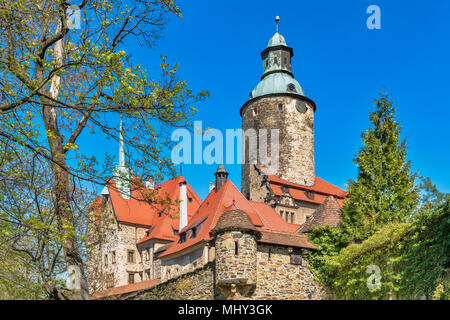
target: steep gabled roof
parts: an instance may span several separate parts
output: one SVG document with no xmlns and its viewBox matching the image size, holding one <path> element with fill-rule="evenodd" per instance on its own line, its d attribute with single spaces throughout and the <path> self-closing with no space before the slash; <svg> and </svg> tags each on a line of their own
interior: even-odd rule
<svg viewBox="0 0 450 320">
<path fill-rule="evenodd" d="M 328 196 L 326 200 L 321 204 L 298 230 L 300 232 L 309 232 L 313 230 L 313 226 L 325 226 L 323 225 L 334 227 L 338 226 L 340 222 L 340 217 L 342 212 L 339 204 L 334 196 Z"/>
<path fill-rule="evenodd" d="M 147 231 L 146 236 L 137 242 L 138 245 L 146 242 L 153 239 L 158 240 L 162 240 L 173 241 L 177 239 L 177 237 L 174 232 L 175 229 L 172 224 L 174 220 L 168 215 L 164 213 L 159 213 L 157 218 L 156 216 L 154 220 L 154 225 Z"/>
<path fill-rule="evenodd" d="M 315 247 L 304 237 L 295 233 L 299 226 L 290 224 L 283 220 L 275 210 L 267 204 L 250 201 L 246 199 L 243 195 L 230 180 L 226 180 L 222 186 L 218 191 L 212 190 L 192 218 L 188 226 L 181 230 L 181 234 L 186 233 L 186 238 L 184 242 L 175 242 L 163 253 L 158 257 L 163 258 L 172 255 L 178 254 L 202 242 L 211 240 L 211 232 L 224 212 L 235 210 L 242 210 L 249 218 L 258 231 L 262 232 L 266 231 L 267 240 L 264 236 L 258 241 L 265 242 L 276 238 L 271 234 L 274 232 L 283 234 L 278 236 L 276 244 L 280 244 L 281 239 L 288 241 L 290 245 L 310 248 Z M 195 237 L 192 231 L 193 226 L 196 230 Z M 289 237 L 288 233 L 291 233 L 292 237 Z"/>
<path fill-rule="evenodd" d="M 123 198 L 115 186 L 114 181 L 110 181 L 108 185 L 108 189 L 115 214 L 118 221 L 128 223 L 141 225 L 149 227 L 155 225 L 158 216 L 160 212 L 164 211 L 164 213 L 171 216 L 170 222 L 173 228 L 178 229 L 178 223 L 179 207 L 176 201 L 179 200 L 179 183 L 185 181 L 184 177 L 179 176 L 162 183 L 158 185 L 152 190 L 142 187 L 137 188 L 132 191 L 131 199 L 128 200 Z M 187 205 L 188 209 L 188 217 L 192 215 L 197 210 L 201 203 L 200 199 L 193 189 L 187 183 L 187 195 L 189 200 Z M 155 199 L 155 202 L 150 203 L 144 199 Z"/>
</svg>

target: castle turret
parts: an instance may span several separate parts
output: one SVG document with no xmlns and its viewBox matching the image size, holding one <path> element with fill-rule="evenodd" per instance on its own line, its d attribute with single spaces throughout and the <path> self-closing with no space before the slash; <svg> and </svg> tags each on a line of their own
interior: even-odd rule
<svg viewBox="0 0 450 320">
<path fill-rule="evenodd" d="M 249 163 L 250 139 L 243 138 L 244 149 L 242 171 L 242 192 L 248 199 L 252 199 L 251 193 L 252 177 L 252 169 L 254 164 L 277 169 L 273 173 L 283 179 L 305 186 L 313 186 L 315 182 L 314 153 L 314 113 L 316 109 L 315 103 L 310 99 L 306 97 L 300 85 L 294 78 L 291 68 L 291 60 L 293 56 L 293 49 L 287 46 L 285 38 L 278 31 L 278 16 L 277 20 L 277 31 L 269 41 L 267 48 L 262 51 L 261 55 L 263 62 L 263 73 L 260 82 L 252 92 L 248 101 L 241 107 L 242 127 L 244 133 L 252 129 L 259 135 L 263 129 L 267 129 L 267 147 L 258 137 L 256 146 L 258 158 L 255 164 Z M 275 159 L 271 153 L 271 133 L 272 129 L 278 129 L 279 141 L 278 149 L 279 153 L 277 165 L 262 163 L 260 158 L 261 152 L 260 148 L 267 148 L 267 158 Z"/>
<path fill-rule="evenodd" d="M 224 298 L 229 298 L 245 296 L 250 289 L 256 285 L 257 271 L 256 273 L 257 248 L 256 237 L 260 236 L 260 232 L 255 227 L 248 215 L 243 210 L 233 209 L 222 214 L 213 230 L 209 234 L 214 237 L 215 245 L 215 261 L 216 284 L 221 291 Z"/>
</svg>

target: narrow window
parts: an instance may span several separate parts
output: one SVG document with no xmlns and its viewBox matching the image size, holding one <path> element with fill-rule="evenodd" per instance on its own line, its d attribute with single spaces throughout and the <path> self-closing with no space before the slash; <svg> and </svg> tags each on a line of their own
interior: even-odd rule
<svg viewBox="0 0 450 320">
<path fill-rule="evenodd" d="M 234 254 L 237 255 L 238 255 L 238 241 L 235 241 L 235 250 Z"/>
<path fill-rule="evenodd" d="M 135 261 L 134 251 L 129 250 L 128 253 L 128 263 L 134 263 Z"/>
<path fill-rule="evenodd" d="M 107 266 L 108 264 L 108 258 L 107 254 L 105 254 L 104 259 L 104 265 Z"/>
<path fill-rule="evenodd" d="M 301 265 L 302 263 L 302 252 L 300 248 L 294 248 L 292 253 L 290 253 L 290 263 L 296 265 Z"/>
<path fill-rule="evenodd" d="M 271 258 L 271 252 L 272 254 L 271 249 L 269 246 L 268 253 L 268 259 L 270 262 Z"/>
<path fill-rule="evenodd" d="M 146 274 L 147 280 L 150 280 L 151 278 L 150 269 L 148 269 L 147 271 L 146 269 Z"/>
<path fill-rule="evenodd" d="M 294 212 L 291 212 L 291 217 L 290 222 L 293 223 L 294 223 Z"/>
<path fill-rule="evenodd" d="M 112 251 L 112 264 L 115 264 L 116 262 L 116 255 L 115 251 Z"/>
<path fill-rule="evenodd" d="M 128 283 L 130 284 L 134 284 L 135 280 L 134 273 L 129 273 L 128 278 Z"/>
<path fill-rule="evenodd" d="M 278 106 L 279 111 L 283 111 L 283 106 L 284 105 L 280 104 Z"/>
<path fill-rule="evenodd" d="M 274 64 L 278 64 L 278 62 L 277 57 L 274 57 Z"/>
<path fill-rule="evenodd" d="M 280 212 L 280 216 L 283 218 L 284 211 L 281 210 Z"/>
<path fill-rule="evenodd" d="M 146 260 L 149 261 L 150 259 L 150 249 L 147 249 L 146 252 Z"/>
<path fill-rule="evenodd" d="M 285 215 L 285 221 L 288 222 L 289 218 L 289 212 L 286 212 Z"/>
</svg>

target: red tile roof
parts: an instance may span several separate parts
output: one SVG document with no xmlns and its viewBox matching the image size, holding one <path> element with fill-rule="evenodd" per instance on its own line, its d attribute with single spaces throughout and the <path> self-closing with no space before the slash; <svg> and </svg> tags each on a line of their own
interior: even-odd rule
<svg viewBox="0 0 450 320">
<path fill-rule="evenodd" d="M 189 225 L 183 229 L 180 233 L 187 232 L 191 227 L 201 222 L 201 226 L 197 232 L 196 236 L 188 235 L 186 241 L 181 243 L 177 242 L 173 243 L 160 257 L 166 257 L 173 254 L 177 254 L 201 242 L 211 240 L 210 232 L 216 225 L 221 215 L 225 212 L 234 209 L 239 209 L 245 212 L 249 217 L 254 226 L 259 230 L 279 232 L 294 232 L 298 229 L 299 225 L 292 225 L 284 221 L 272 207 L 263 203 L 248 201 L 230 180 L 226 180 L 220 189 L 216 192 L 212 190 L 194 215 L 189 221 Z"/>
<path fill-rule="evenodd" d="M 147 235 L 144 238 L 137 242 L 137 244 L 142 244 L 149 240 L 154 239 L 173 241 L 177 239 L 177 237 L 174 233 L 174 230 L 179 229 L 173 227 L 172 223 L 174 220 L 165 213 L 161 213 L 159 216 L 154 219 L 154 225 L 147 231 Z M 175 220 L 178 221 L 180 220 Z"/>
<path fill-rule="evenodd" d="M 272 231 L 262 231 L 262 237 L 257 241 L 264 243 L 277 244 L 287 246 L 301 247 L 305 248 L 314 249 L 318 249 L 312 243 L 308 241 L 307 236 L 303 234 Z"/>
<path fill-rule="evenodd" d="M 178 229 L 179 204 L 176 202 L 179 198 L 179 183 L 185 181 L 184 177 L 179 176 L 157 185 L 153 191 L 144 187 L 133 188 L 131 199 L 128 200 L 123 198 L 115 186 L 114 181 L 110 181 L 108 188 L 116 217 L 118 221 L 128 223 L 141 225 L 149 227 L 154 225 L 158 220 L 158 215 L 163 209 L 165 214 L 169 215 L 174 219 L 170 219 L 171 225 L 174 229 Z M 187 186 L 187 196 L 193 201 L 188 201 L 188 217 L 193 215 L 201 204 L 201 200 L 188 183 Z M 151 203 L 145 199 L 152 199 Z"/>
<path fill-rule="evenodd" d="M 334 196 L 328 196 L 326 200 L 321 204 L 298 230 L 300 232 L 309 232 L 313 230 L 313 226 L 330 226 L 335 227 L 340 224 L 340 218 L 342 213 L 341 208 L 339 204 Z"/>
<path fill-rule="evenodd" d="M 237 209 L 232 209 L 222 214 L 214 228 L 210 231 L 210 235 L 213 236 L 217 233 L 229 230 L 239 230 L 252 231 L 256 234 L 261 234 L 256 228 L 252 222 L 250 218 L 244 211 Z"/>
<path fill-rule="evenodd" d="M 339 204 L 342 207 L 344 199 L 348 196 L 348 192 L 318 177 L 315 177 L 315 184 L 311 187 L 304 186 L 290 182 L 286 180 L 282 179 L 275 175 L 268 174 L 269 185 L 273 192 L 277 196 L 281 196 L 283 193 L 283 187 L 287 188 L 289 193 L 294 199 L 310 203 L 321 204 L 330 194 L 336 197 Z M 314 191 L 314 198 L 310 199 L 308 196 L 308 191 Z"/>
<path fill-rule="evenodd" d="M 133 292 L 146 289 L 153 287 L 157 285 L 161 282 L 160 279 L 149 279 L 151 280 L 144 281 L 137 283 L 120 286 L 101 291 L 95 292 L 92 296 L 93 299 L 100 299 Z"/>
</svg>

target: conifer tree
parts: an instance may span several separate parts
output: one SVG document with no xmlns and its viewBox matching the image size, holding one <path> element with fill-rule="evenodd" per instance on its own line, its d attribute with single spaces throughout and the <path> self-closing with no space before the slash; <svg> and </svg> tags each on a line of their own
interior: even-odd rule
<svg viewBox="0 0 450 320">
<path fill-rule="evenodd" d="M 387 94 L 381 93 L 379 99 L 375 99 L 376 110 L 370 114 L 370 120 L 372 125 L 366 132 L 362 133 L 363 146 L 354 160 L 358 168 L 357 181 L 349 180 L 349 191 L 350 195 L 343 208 L 343 226 L 351 241 L 359 242 L 365 240 L 380 227 L 390 222 L 403 222 L 412 214 L 418 203 L 418 193 L 414 186 L 415 175 L 410 172 L 410 161 L 406 161 L 407 151 L 407 145 L 406 140 L 400 141 L 401 126 L 395 119 L 395 108 Z"/>
</svg>

